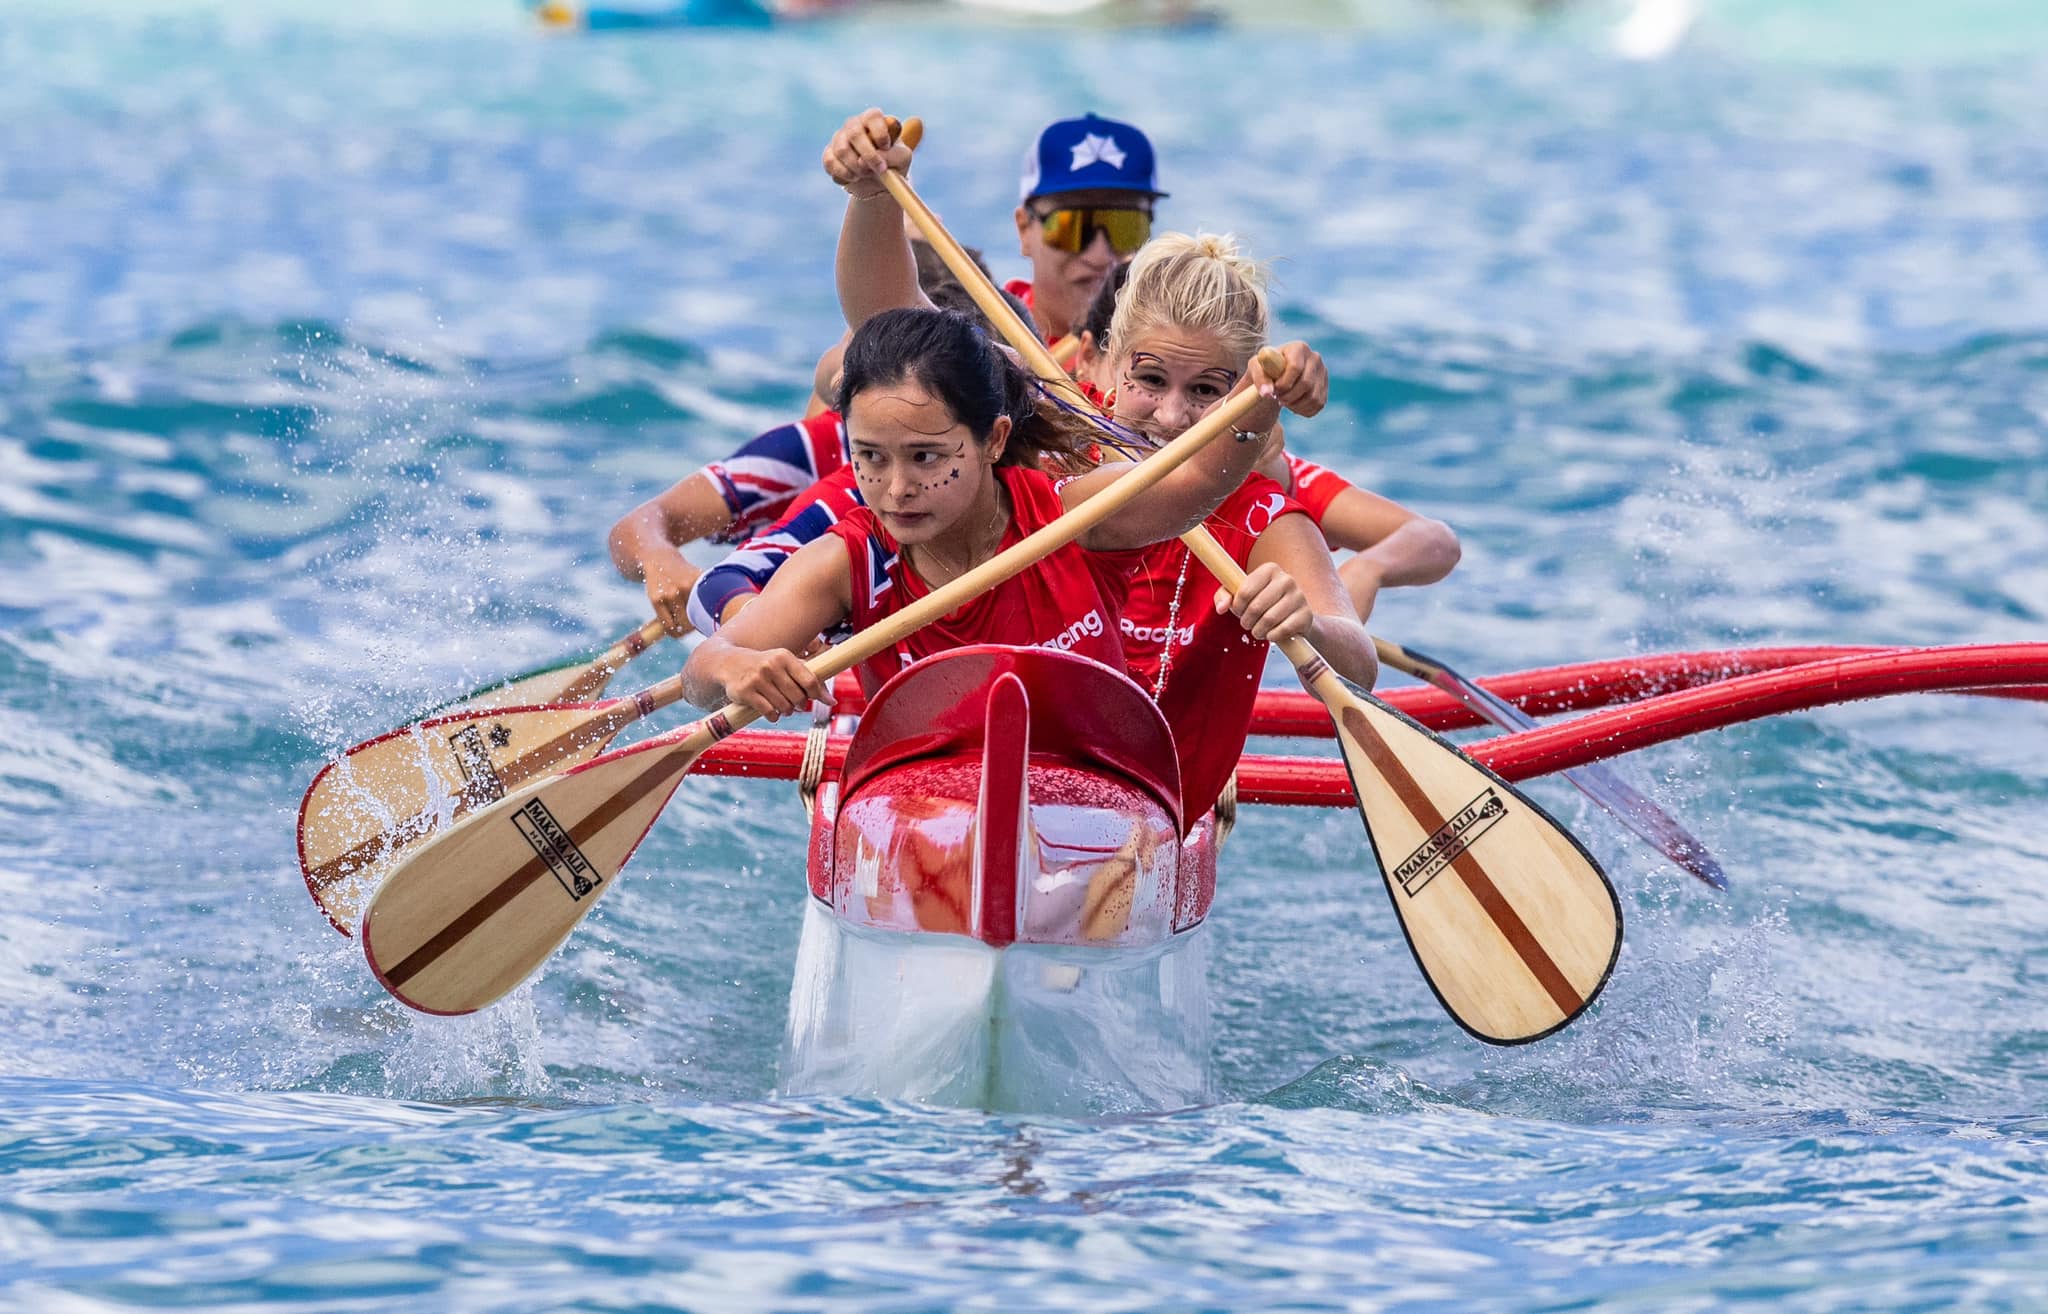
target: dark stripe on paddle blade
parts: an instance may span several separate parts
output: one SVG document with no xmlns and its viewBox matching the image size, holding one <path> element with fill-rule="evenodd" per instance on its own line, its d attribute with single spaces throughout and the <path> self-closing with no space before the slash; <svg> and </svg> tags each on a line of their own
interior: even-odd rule
<svg viewBox="0 0 2048 1314">
<path fill-rule="evenodd" d="M 1450 863 L 1521 960 L 1554 1003 L 1568 1019 L 1587 1002 L 1572 985 L 1468 848 Z M 1382 737 L 1357 707 L 1346 707 L 1341 714 L 1344 727 L 1426 834 L 1435 834 L 1446 825 L 1446 819 Z"/>
<path fill-rule="evenodd" d="M 389 970 L 380 973 L 389 988 L 395 990 L 426 969 L 531 885 L 547 868 L 546 861 L 537 855 L 504 879 L 431 938 Z M 665 777 L 681 777 L 695 753 L 667 753 L 576 825 L 569 828 L 571 840 L 581 848 L 623 814 L 659 787 Z M 679 755 L 683 759 L 681 767 L 673 765 Z M 607 872 L 606 880 L 617 873 Z"/>
</svg>

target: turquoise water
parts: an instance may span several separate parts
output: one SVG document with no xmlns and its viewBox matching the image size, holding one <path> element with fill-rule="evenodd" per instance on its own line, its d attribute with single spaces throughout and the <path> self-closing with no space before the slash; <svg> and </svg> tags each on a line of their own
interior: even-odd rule
<svg viewBox="0 0 2048 1314">
<path fill-rule="evenodd" d="M 835 30 L 542 41 L 499 5 L 231 12 L 98 4 L 6 13 L 0 36 L 0 792 L 0 1306 L 23 1309 L 850 1310 L 1033 1309 L 2036 1310 L 2048 1303 L 2048 710 L 1959 699 L 1898 700 L 1742 727 L 1631 758 L 1634 776 L 1720 853 L 1735 887 L 1721 898 L 1656 862 L 1556 781 L 1533 786 L 1610 867 L 1626 899 L 1630 937 L 1604 1000 L 1560 1038 L 1513 1052 L 1478 1047 L 1444 1019 L 1412 967 L 1347 814 L 1252 812 L 1231 844 L 1212 930 L 1218 1106 L 1099 1123 L 773 1097 L 775 1057 L 799 922 L 801 809 L 781 785 L 689 784 L 612 895 L 535 985 L 478 1018 L 429 1020 L 393 1005 L 305 899 L 291 847 L 296 799 L 325 755 L 486 678 L 624 633 L 641 601 L 603 562 L 602 531 L 622 507 L 799 405 L 812 354 L 835 333 L 828 269 L 838 206 L 814 159 L 840 113 L 877 100 L 927 116 L 922 186 L 960 231 L 1000 255 L 1016 155 L 1039 121 L 1086 106 L 1143 120 L 1161 145 L 1173 223 L 1237 229 L 1276 263 L 1285 325 L 1328 353 L 1336 404 L 1299 442 L 1460 529 L 1466 561 L 1445 586 L 1383 600 L 1378 627 L 1476 671 L 1717 643 L 2008 641 L 2048 631 L 2048 51 L 2032 11 L 1897 28 L 1813 6 L 1715 14 L 1664 62 L 1615 59 L 1602 23 L 1062 37 L 905 21 Z"/>
</svg>

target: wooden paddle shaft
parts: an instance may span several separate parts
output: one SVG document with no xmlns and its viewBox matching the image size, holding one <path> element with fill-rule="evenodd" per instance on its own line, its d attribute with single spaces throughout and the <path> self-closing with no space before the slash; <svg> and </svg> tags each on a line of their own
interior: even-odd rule
<svg viewBox="0 0 2048 1314">
<path fill-rule="evenodd" d="M 1374 635 L 1373 640 L 1377 656 L 1382 664 L 1428 683 L 1435 684 L 1441 675 L 1463 682 L 1461 678 L 1440 665 L 1421 659 L 1403 646 Z"/>
<path fill-rule="evenodd" d="M 638 654 L 665 636 L 667 632 L 665 624 L 660 619 L 651 619 L 632 634 L 621 640 L 605 654 L 604 660 L 621 662 Z"/>
<path fill-rule="evenodd" d="M 578 678 L 563 689 L 559 701 L 574 703 L 589 700 L 598 696 L 618 670 L 667 634 L 665 624 L 657 619 L 648 622 L 610 647 L 589 665 Z"/>
<path fill-rule="evenodd" d="M 1035 329 L 1025 323 L 980 268 L 922 200 L 902 174 L 889 170 L 880 175 L 883 184 L 984 314 L 1022 358 L 1037 377 L 1065 392 L 1082 406 L 1092 406 L 1042 342 Z M 922 134 L 922 120 L 913 117 L 902 124 L 899 141 L 914 148 Z"/>
<path fill-rule="evenodd" d="M 1297 637 L 1278 641 L 1277 645 L 1296 669 L 1304 685 L 1326 702 L 1348 700 L 1352 696 L 1328 664 L 1305 638 Z M 1217 579 L 1224 588 L 1234 594 L 1244 583 L 1246 575 L 1235 560 L 1211 535 L 1204 534 L 1183 537 L 1192 552 Z"/>
</svg>

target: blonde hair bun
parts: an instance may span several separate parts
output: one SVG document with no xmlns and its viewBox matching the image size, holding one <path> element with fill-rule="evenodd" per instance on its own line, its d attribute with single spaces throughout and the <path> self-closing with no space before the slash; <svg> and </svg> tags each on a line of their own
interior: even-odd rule
<svg viewBox="0 0 2048 1314">
<path fill-rule="evenodd" d="M 1143 334 L 1163 328 L 1216 333 L 1242 367 L 1267 340 L 1269 312 L 1264 268 L 1243 254 L 1236 238 L 1230 234 L 1164 233 L 1152 239 L 1135 256 L 1110 325 L 1110 350 L 1118 355 Z"/>
</svg>

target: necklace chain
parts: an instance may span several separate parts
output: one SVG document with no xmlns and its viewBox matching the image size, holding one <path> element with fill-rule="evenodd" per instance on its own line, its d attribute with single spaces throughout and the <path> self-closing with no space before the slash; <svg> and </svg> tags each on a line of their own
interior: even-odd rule
<svg viewBox="0 0 2048 1314">
<path fill-rule="evenodd" d="M 1170 603 L 1160 662 L 1152 691 L 1152 698 L 1156 704 L 1161 697 L 1170 672 L 1178 629 L 1178 620 L 1193 550 L 1183 547 L 1182 558 Z M 1156 450 L 1158 444 L 1152 441 L 1149 435 L 1142 435 L 1148 448 Z"/>
<path fill-rule="evenodd" d="M 1178 627 L 1177 623 L 1184 589 L 1193 552 L 1184 547 L 1178 575 L 1170 604 L 1159 669 L 1152 694 L 1155 704 L 1163 695 L 1163 690 L 1168 677 Z"/>
<path fill-rule="evenodd" d="M 926 574 L 926 583 L 934 587 L 942 586 L 965 574 L 976 565 L 974 547 L 970 544 L 968 551 L 968 560 L 965 566 L 955 569 L 945 562 L 927 545 L 919 545 L 919 555 L 934 565 L 944 568 L 948 572 L 945 580 L 933 580 Z M 1002 536 L 1003 512 L 1001 496 L 999 491 L 988 532 L 994 535 L 994 544 L 1000 544 Z"/>
</svg>

